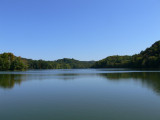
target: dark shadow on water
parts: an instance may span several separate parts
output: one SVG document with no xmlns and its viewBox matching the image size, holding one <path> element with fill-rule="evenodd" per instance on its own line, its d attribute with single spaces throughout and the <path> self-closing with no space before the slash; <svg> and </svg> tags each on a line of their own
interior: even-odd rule
<svg viewBox="0 0 160 120">
<path fill-rule="evenodd" d="M 20 85 L 22 80 L 21 79 L 21 75 L 9 74 L 0 74 L 0 87 L 3 88 L 13 88 L 15 84 L 19 84 Z"/>
<path fill-rule="evenodd" d="M 57 75 L 53 74 L 0 74 L 0 88 L 7 89 L 15 88 L 13 87 L 17 84 L 21 85 L 20 84 L 25 81 L 38 80 L 66 80 L 64 81 L 69 80 L 73 80 L 78 77 L 77 76 L 81 77 L 80 76 L 79 74 L 55 74 Z"/>
<path fill-rule="evenodd" d="M 117 82 L 115 81 L 119 81 L 130 80 L 131 79 L 135 81 L 141 82 L 142 84 L 143 85 L 149 88 L 151 88 L 157 93 L 160 95 L 160 73 L 158 72 L 131 72 L 127 73 L 110 73 L 98 74 L 100 75 L 107 79 L 107 80 L 111 80 Z"/>
<path fill-rule="evenodd" d="M 90 74 L 92 73 L 86 74 L 76 74 L 78 73 L 71 74 L 73 73 L 65 74 L 0 74 L 0 88 L 5 89 L 9 89 L 13 88 L 16 84 L 20 85 L 21 83 L 25 81 L 36 80 L 70 80 L 74 80 L 80 78 L 85 78 L 87 77 L 92 79 L 94 77 L 102 77 L 106 79 L 107 80 L 117 82 L 117 81 L 120 82 L 125 80 L 126 81 L 131 80 L 139 82 L 145 87 L 149 88 L 153 90 L 160 95 L 160 72 L 126 72 L 122 73 L 100 73 L 94 74 L 96 73 Z"/>
</svg>

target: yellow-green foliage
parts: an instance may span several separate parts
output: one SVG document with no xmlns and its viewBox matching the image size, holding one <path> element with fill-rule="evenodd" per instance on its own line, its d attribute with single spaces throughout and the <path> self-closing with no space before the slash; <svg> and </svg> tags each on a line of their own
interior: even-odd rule
<svg viewBox="0 0 160 120">
<path fill-rule="evenodd" d="M 14 56 L 12 53 L 2 53 L 4 54 L 0 54 L 0 69 L 1 71 L 14 70 L 25 70 L 27 68 L 27 64 L 26 64 L 25 60 L 23 60 L 19 57 Z"/>
</svg>

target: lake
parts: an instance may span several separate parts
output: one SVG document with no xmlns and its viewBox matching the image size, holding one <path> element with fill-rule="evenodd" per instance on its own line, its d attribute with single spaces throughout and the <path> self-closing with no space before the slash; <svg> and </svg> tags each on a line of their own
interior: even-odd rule
<svg viewBox="0 0 160 120">
<path fill-rule="evenodd" d="M 21 72 L 0 72 L 0 119 L 3 120 L 160 120 L 160 71 L 148 71 L 120 69 L 73 69 L 69 70 L 33 70 Z"/>
</svg>

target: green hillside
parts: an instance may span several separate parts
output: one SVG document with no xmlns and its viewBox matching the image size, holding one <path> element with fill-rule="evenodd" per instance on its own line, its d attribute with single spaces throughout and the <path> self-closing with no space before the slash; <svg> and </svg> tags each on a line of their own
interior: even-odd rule
<svg viewBox="0 0 160 120">
<path fill-rule="evenodd" d="M 4 54 L 0 54 L 0 71 L 5 71 L 12 70 L 10 71 L 18 70 L 35 69 L 71 69 L 86 68 L 90 68 L 94 63 L 94 61 L 80 61 L 73 59 L 66 58 L 57 60 L 56 61 L 52 61 L 36 60 L 29 59 L 18 57 L 17 58 L 14 54 L 10 53 L 2 53 Z"/>
<path fill-rule="evenodd" d="M 71 69 L 86 68 L 90 68 L 94 63 L 94 61 L 81 61 L 73 59 L 65 58 L 61 59 L 54 61 L 50 61 L 38 60 L 24 59 L 27 61 L 28 65 L 28 69 Z"/>
<path fill-rule="evenodd" d="M 92 67 L 93 68 L 119 68 L 123 67 L 124 69 L 124 67 L 128 67 L 128 65 L 130 62 L 132 58 L 132 56 L 120 56 L 116 55 L 118 56 L 110 56 L 95 63 Z"/>
<path fill-rule="evenodd" d="M 160 41 L 158 41 L 154 43 L 151 47 L 146 49 L 147 50 L 142 51 L 138 54 L 131 56 L 110 56 L 106 58 L 95 63 L 92 67 L 95 68 L 160 68 Z"/>
<path fill-rule="evenodd" d="M 73 59 L 65 58 L 54 61 L 35 60 L 18 57 L 14 55 L 11 53 L 6 53 L 0 54 L 0 71 L 15 70 L 37 69 L 67 69 L 86 68 L 160 68 L 160 41 L 157 41 L 150 47 L 143 51 L 142 51 L 138 54 L 136 54 L 132 56 L 126 56 L 128 55 L 122 56 L 117 56 L 119 55 L 114 56 L 110 56 L 106 58 L 96 62 L 92 61 L 81 61 Z"/>
<path fill-rule="evenodd" d="M 145 51 L 141 51 L 140 54 L 134 55 L 132 61 L 131 60 L 131 65 L 132 67 L 143 68 L 160 68 L 160 41 L 158 41 L 154 43 L 151 47 L 146 49 Z"/>
</svg>

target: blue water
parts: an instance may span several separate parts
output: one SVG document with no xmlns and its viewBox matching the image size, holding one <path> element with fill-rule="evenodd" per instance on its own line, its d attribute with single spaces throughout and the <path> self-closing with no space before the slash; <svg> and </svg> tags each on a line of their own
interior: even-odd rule
<svg viewBox="0 0 160 120">
<path fill-rule="evenodd" d="M 141 71 L 122 69 L 73 69 L 69 70 L 33 70 L 21 72 L 0 72 L 0 120 L 160 120 L 160 75 L 159 71 Z"/>
</svg>

